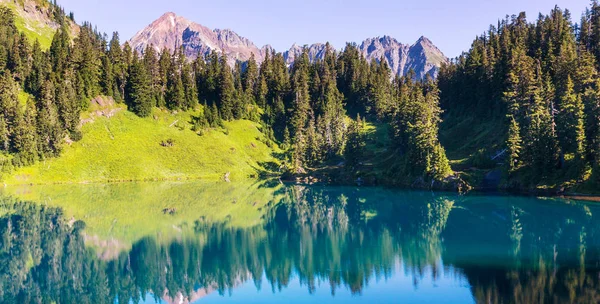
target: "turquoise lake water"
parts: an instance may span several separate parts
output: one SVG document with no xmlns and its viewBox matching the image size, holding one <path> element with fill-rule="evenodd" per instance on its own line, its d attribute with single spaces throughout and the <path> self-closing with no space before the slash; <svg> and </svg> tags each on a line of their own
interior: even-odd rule
<svg viewBox="0 0 600 304">
<path fill-rule="evenodd" d="M 244 201 L 243 191 L 236 189 L 236 199 L 218 203 L 245 207 L 217 219 L 196 206 L 194 200 L 203 200 L 207 188 L 192 186 L 178 203 L 168 202 L 175 214 L 161 210 L 144 223 L 133 221 L 117 226 L 126 220 L 106 213 L 77 219 L 79 204 L 67 200 L 84 201 L 91 196 L 102 205 L 103 195 L 125 195 L 133 206 L 146 190 L 131 186 L 107 186 L 99 192 L 69 191 L 69 187 L 51 191 L 47 188 L 31 189 L 26 192 L 44 191 L 43 202 L 26 202 L 5 198 L 0 205 L 0 303 L 375 303 L 598 303 L 600 299 L 600 218 L 600 205 L 561 199 L 475 194 L 464 195 L 371 188 L 261 185 Z M 104 229 L 102 216 L 115 225 Z M 140 231 L 126 240 L 128 228 Z M 223 198 L 234 191 L 223 185 Z M 219 193 L 219 185 L 212 185 L 209 191 Z M 169 194 L 177 186 L 164 186 Z M 262 203 L 256 197 L 273 198 Z"/>
</svg>

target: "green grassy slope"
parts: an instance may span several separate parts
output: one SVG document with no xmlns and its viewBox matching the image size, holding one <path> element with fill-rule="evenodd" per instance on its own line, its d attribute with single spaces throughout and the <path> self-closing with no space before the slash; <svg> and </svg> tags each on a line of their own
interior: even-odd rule
<svg viewBox="0 0 600 304">
<path fill-rule="evenodd" d="M 83 117 L 83 139 L 70 145 L 66 145 L 60 157 L 43 161 L 35 165 L 18 169 L 4 180 L 5 184 L 81 183 L 152 180 L 205 179 L 217 180 L 222 178 L 228 171 L 232 180 L 254 176 L 266 166 L 276 164 L 273 154 L 279 150 L 267 147 L 263 134 L 259 130 L 257 124 L 247 121 L 226 122 L 223 129 L 211 129 L 199 135 L 192 131 L 190 122 L 193 113 L 184 112 L 173 114 L 156 109 L 150 118 L 140 118 L 119 105 L 111 108 L 95 109 Z M 165 147 L 160 144 L 169 140 L 174 142 L 173 147 Z"/>
<path fill-rule="evenodd" d="M 16 4 L 11 0 L 0 0 L 0 5 L 6 6 L 12 9 L 15 13 L 15 23 L 18 29 L 27 36 L 31 43 L 38 39 L 43 50 L 49 49 L 56 29 L 50 26 L 47 22 L 50 22 L 49 18 L 41 13 L 31 13 L 31 17 L 26 13 L 22 7 L 22 4 Z"/>
</svg>

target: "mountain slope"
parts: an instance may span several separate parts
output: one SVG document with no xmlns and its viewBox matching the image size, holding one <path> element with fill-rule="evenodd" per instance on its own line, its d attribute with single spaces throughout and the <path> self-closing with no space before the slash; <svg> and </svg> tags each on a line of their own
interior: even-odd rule
<svg viewBox="0 0 600 304">
<path fill-rule="evenodd" d="M 139 32 L 129 41 L 130 45 L 140 53 L 144 51 L 147 46 L 152 45 L 158 51 L 166 48 L 172 51 L 183 45 L 186 56 L 194 58 L 199 54 L 206 55 L 212 51 L 223 52 L 228 56 L 229 62 L 232 66 L 236 61 L 247 61 L 253 53 L 257 62 L 261 62 L 267 52 L 273 49 L 268 45 L 259 49 L 254 43 L 230 30 L 213 30 L 172 13 L 166 13 L 147 27 Z M 426 75 L 437 76 L 441 64 L 449 61 L 444 55 L 429 39 L 422 37 L 413 45 L 402 44 L 395 39 L 388 36 L 366 39 L 359 46 L 361 52 L 369 61 L 373 59 L 379 60 L 383 57 L 388 63 L 392 71 L 392 75 L 405 76 L 412 68 L 417 79 L 423 79 Z M 309 59 L 313 61 L 323 59 L 326 51 L 326 44 L 317 43 L 307 47 L 309 52 Z M 291 65 L 302 52 L 304 47 L 294 43 L 291 48 L 283 53 L 286 62 Z"/>
<path fill-rule="evenodd" d="M 449 61 L 444 55 L 430 40 L 425 37 L 421 37 L 415 44 L 411 45 L 402 44 L 395 39 L 389 36 L 368 39 L 363 41 L 359 48 L 366 59 L 370 61 L 375 60 L 379 61 L 382 57 L 386 59 L 389 66 L 392 71 L 392 74 L 402 76 L 407 74 L 412 69 L 415 73 L 416 79 L 422 79 L 428 74 L 434 77 L 437 77 L 441 64 Z"/>
<path fill-rule="evenodd" d="M 48 49 L 51 43 L 55 32 L 60 26 L 55 19 L 54 10 L 60 9 L 45 0 L 23 0 L 19 1 L 9 0 L 0 0 L 0 6 L 7 6 L 15 12 L 15 22 L 20 32 L 24 33 L 32 44 L 36 40 L 38 40 L 43 49 Z M 78 25 L 73 22 L 69 19 L 65 18 L 73 37 L 78 33 Z"/>
<path fill-rule="evenodd" d="M 129 44 L 136 50 L 141 53 L 151 44 L 158 52 L 165 48 L 172 51 L 183 45 L 186 56 L 191 58 L 195 58 L 200 54 L 204 55 L 208 54 L 213 50 L 220 52 L 224 52 L 228 57 L 230 64 L 236 61 L 247 61 L 253 53 L 257 59 L 264 57 L 263 52 L 258 48 L 249 40 L 228 29 L 222 30 L 218 29 L 212 30 L 206 27 L 171 13 L 166 13 L 147 27 L 136 34 L 129 40 Z"/>
<path fill-rule="evenodd" d="M 313 62 L 317 60 L 321 60 L 325 58 L 326 48 L 326 44 L 318 43 L 307 46 L 309 58 L 310 62 Z M 297 57 L 301 56 L 303 51 L 304 47 L 300 46 L 301 45 L 294 44 L 289 50 L 283 53 L 284 58 L 289 66 L 294 62 Z"/>
</svg>

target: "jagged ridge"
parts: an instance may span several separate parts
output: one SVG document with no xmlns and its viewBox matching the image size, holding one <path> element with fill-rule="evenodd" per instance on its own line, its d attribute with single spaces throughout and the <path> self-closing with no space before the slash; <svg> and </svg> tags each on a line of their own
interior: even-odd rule
<svg viewBox="0 0 600 304">
<path fill-rule="evenodd" d="M 271 51 L 272 47 L 267 45 L 259 49 L 253 42 L 228 29 L 223 30 L 217 29 L 213 30 L 172 13 L 166 13 L 147 27 L 136 34 L 129 42 L 133 48 L 142 53 L 148 45 L 152 45 L 158 51 L 165 49 L 173 50 L 183 45 L 186 55 L 192 58 L 209 53 L 213 50 L 224 53 L 228 56 L 229 62 L 232 66 L 237 61 L 248 61 L 253 53 L 258 63 L 263 60 L 266 53 Z M 402 44 L 390 36 L 379 37 L 367 39 L 357 46 L 367 60 L 379 60 L 383 57 L 388 63 L 394 75 L 406 75 L 411 69 L 415 71 L 415 78 L 422 79 L 428 74 L 436 78 L 441 64 L 448 61 L 447 57 L 426 37 L 422 37 L 413 45 Z M 308 46 L 310 61 L 323 59 L 326 51 L 326 45 L 321 42 Z M 303 51 L 303 46 L 294 44 L 291 48 L 283 53 L 286 62 L 291 65 L 295 59 Z"/>
</svg>

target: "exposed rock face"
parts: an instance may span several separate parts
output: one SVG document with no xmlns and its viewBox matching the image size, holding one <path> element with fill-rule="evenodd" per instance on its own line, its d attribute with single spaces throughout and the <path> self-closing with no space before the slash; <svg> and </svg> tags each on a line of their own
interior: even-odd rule
<svg viewBox="0 0 600 304">
<path fill-rule="evenodd" d="M 313 61 L 324 59 L 326 51 L 326 44 L 316 43 L 308 47 L 308 53 L 310 62 L 315 62 Z M 289 50 L 283 53 L 284 58 L 289 66 L 294 62 L 297 57 L 300 57 L 303 51 L 303 47 L 295 44 Z M 332 51 L 334 50 L 332 47 Z"/>
<path fill-rule="evenodd" d="M 61 26 L 56 21 L 53 15 L 51 3 L 46 1 L 24 0 L 19 1 L 11 0 L 0 0 L 0 6 L 7 6 L 13 9 L 16 14 L 21 17 L 24 23 L 23 26 L 29 30 L 41 34 L 39 31 L 43 30 L 56 31 Z M 65 19 L 72 37 L 77 36 L 79 32 L 79 26 L 67 18 Z"/>
<path fill-rule="evenodd" d="M 158 51 L 166 48 L 172 51 L 183 45 L 186 56 L 193 58 L 208 54 L 213 50 L 225 53 L 228 57 L 229 62 L 232 66 L 237 61 L 247 61 L 253 53 L 257 62 L 262 62 L 267 52 L 272 52 L 273 48 L 269 45 L 259 48 L 250 41 L 230 30 L 213 30 L 171 13 L 167 13 L 138 33 L 129 41 L 130 45 L 140 53 L 150 44 Z M 387 61 L 392 71 L 392 75 L 405 75 L 412 69 L 415 73 L 415 78 L 422 79 L 429 75 L 437 77 L 441 64 L 448 61 L 441 51 L 427 38 L 421 37 L 413 46 L 400 43 L 395 39 L 388 36 L 366 39 L 358 47 L 367 60 L 379 60 L 383 58 Z M 307 46 L 311 62 L 325 58 L 326 45 L 320 43 Z M 304 47 L 294 44 L 291 48 L 283 53 L 286 62 L 291 65 L 302 52 Z"/>
<path fill-rule="evenodd" d="M 382 57 L 386 60 L 392 72 L 392 76 L 398 75 L 400 76 L 407 75 L 411 69 L 415 72 L 415 78 L 422 79 L 429 75 L 436 79 L 439 69 L 442 64 L 448 62 L 448 58 L 426 37 L 421 37 L 414 45 L 408 45 L 400 43 L 394 38 L 387 36 L 382 37 L 370 38 L 362 42 L 358 47 L 363 56 L 369 61 L 374 60 L 379 61 Z M 326 44 L 317 43 L 308 47 L 309 60 L 313 61 L 325 58 Z M 283 54 L 288 64 L 292 64 L 296 58 L 302 53 L 303 48 L 294 44 L 291 49 Z"/>
<path fill-rule="evenodd" d="M 435 78 L 438 76 L 439 70 L 441 65 L 449 61 L 447 57 L 427 38 L 422 36 L 416 43 L 409 47 L 408 53 L 406 55 L 408 58 L 404 66 L 398 66 L 397 69 L 393 69 L 400 75 L 406 75 L 411 69 L 414 70 L 418 79 L 422 79 L 428 74 Z"/>
<path fill-rule="evenodd" d="M 148 45 L 152 45 L 158 52 L 165 48 L 172 51 L 182 46 L 187 57 L 196 58 L 199 54 L 206 55 L 212 51 L 223 52 L 228 56 L 228 61 L 232 64 L 238 61 L 248 61 L 253 53 L 257 59 L 264 57 L 261 49 L 257 48 L 252 42 L 230 30 L 212 30 L 199 24 L 190 21 L 173 13 L 166 13 L 147 27 L 135 35 L 129 42 L 132 48 L 141 53 L 145 50 Z"/>
</svg>

